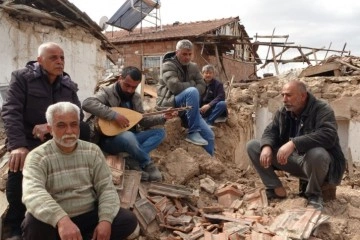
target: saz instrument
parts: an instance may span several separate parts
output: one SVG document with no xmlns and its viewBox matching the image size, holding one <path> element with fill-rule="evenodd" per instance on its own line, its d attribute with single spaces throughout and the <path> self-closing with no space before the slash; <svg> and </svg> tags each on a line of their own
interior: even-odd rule
<svg viewBox="0 0 360 240">
<path fill-rule="evenodd" d="M 190 105 L 186 107 L 175 108 L 154 112 L 146 113 L 142 114 L 138 112 L 131 109 L 119 107 L 111 107 L 112 110 L 120 114 L 125 116 L 129 121 L 129 126 L 125 128 L 121 128 L 114 120 L 108 120 L 101 118 L 99 118 L 97 123 L 98 127 L 102 134 L 106 135 L 107 136 L 114 136 L 122 132 L 126 131 L 130 129 L 134 126 L 144 117 L 160 114 L 169 113 L 176 111 L 180 111 L 187 110 L 192 108 Z"/>
</svg>

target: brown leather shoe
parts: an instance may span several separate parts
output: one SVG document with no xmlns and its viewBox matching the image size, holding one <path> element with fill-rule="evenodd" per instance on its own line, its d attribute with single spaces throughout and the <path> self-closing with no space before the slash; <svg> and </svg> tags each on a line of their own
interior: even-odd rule
<svg viewBox="0 0 360 240">
<path fill-rule="evenodd" d="M 270 189 L 266 189 L 266 195 L 268 199 L 268 200 L 275 199 L 283 199 L 287 197 L 286 191 L 284 187 L 276 187 L 278 188 Z"/>
</svg>

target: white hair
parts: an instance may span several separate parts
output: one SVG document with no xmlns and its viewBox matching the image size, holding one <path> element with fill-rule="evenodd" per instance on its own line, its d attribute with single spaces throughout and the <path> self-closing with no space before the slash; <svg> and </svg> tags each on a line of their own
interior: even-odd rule
<svg viewBox="0 0 360 240">
<path fill-rule="evenodd" d="M 186 39 L 184 39 L 179 41 L 178 41 L 176 45 L 176 50 L 185 49 L 187 49 L 191 50 L 193 47 L 193 45 L 191 41 Z"/>
<path fill-rule="evenodd" d="M 205 65 L 202 69 L 202 73 L 203 72 L 209 71 L 215 73 L 215 67 L 213 65 L 207 64 L 209 65 Z"/>
<path fill-rule="evenodd" d="M 41 44 L 38 48 L 38 57 L 42 56 L 47 49 L 50 48 L 56 47 L 61 48 L 60 45 L 56 44 L 58 43 L 52 42 L 48 42 Z"/>
<path fill-rule="evenodd" d="M 48 124 L 51 126 L 52 126 L 53 122 L 53 118 L 55 114 L 61 114 L 72 113 L 76 113 L 78 117 L 79 122 L 80 120 L 80 108 L 76 105 L 72 103 L 68 102 L 60 102 L 53 104 L 48 107 L 45 116 L 46 114 L 46 119 Z"/>
</svg>

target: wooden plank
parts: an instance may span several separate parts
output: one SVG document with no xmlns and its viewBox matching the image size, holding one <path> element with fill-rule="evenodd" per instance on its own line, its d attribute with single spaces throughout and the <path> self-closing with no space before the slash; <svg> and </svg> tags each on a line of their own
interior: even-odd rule
<svg viewBox="0 0 360 240">
<path fill-rule="evenodd" d="M 152 182 L 148 190 L 148 193 L 165 196 L 177 198 L 182 198 L 191 197 L 193 194 L 192 190 L 182 185 L 176 185 L 168 184 L 164 183 Z"/>
<path fill-rule="evenodd" d="M 299 77 L 307 77 L 322 73 L 328 72 L 329 71 L 333 71 L 340 68 L 340 63 L 332 62 L 328 63 L 325 63 L 321 65 L 311 66 L 310 66 L 305 69 L 300 73 Z"/>
<path fill-rule="evenodd" d="M 307 62 L 309 66 L 310 64 L 311 66 L 311 63 L 307 57 L 303 52 L 300 46 L 298 49 L 298 50 L 303 58 L 304 62 Z"/>
<path fill-rule="evenodd" d="M 273 56 L 273 60 L 276 72 L 277 75 L 279 75 L 278 62 L 277 64 L 276 58 L 274 46 L 271 46 L 271 48 Z"/>
</svg>

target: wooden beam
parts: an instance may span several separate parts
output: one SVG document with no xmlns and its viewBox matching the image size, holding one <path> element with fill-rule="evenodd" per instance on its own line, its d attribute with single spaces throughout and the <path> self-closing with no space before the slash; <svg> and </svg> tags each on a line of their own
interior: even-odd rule
<svg viewBox="0 0 360 240">
<path fill-rule="evenodd" d="M 332 42 L 330 42 L 329 46 L 326 52 L 324 59 L 326 59 L 328 53 L 332 44 Z"/>
<path fill-rule="evenodd" d="M 276 55 L 276 58 L 286 51 L 287 50 L 290 48 L 285 47 L 280 53 Z M 271 62 L 273 61 L 268 60 L 270 61 L 266 61 L 260 68 L 262 69 Z M 277 62 L 282 62 L 282 60 L 277 60 Z"/>
<path fill-rule="evenodd" d="M 277 76 L 278 75 L 279 75 L 278 63 L 277 63 L 275 54 L 275 50 L 273 46 L 271 47 L 273 56 L 274 64 Z"/>
<path fill-rule="evenodd" d="M 303 55 L 305 54 L 303 53 L 301 48 L 298 48 L 298 50 L 303 58 L 303 60 L 307 62 L 309 66 L 310 64 L 311 66 L 311 63 L 307 57 L 308 56 Z"/>
<path fill-rule="evenodd" d="M 270 50 L 270 45 L 269 46 L 265 60 L 266 59 L 267 61 L 268 57 Z M 275 29 L 274 27 L 272 34 L 273 35 L 274 35 Z M 273 38 L 270 39 L 270 44 L 272 43 Z"/>
<path fill-rule="evenodd" d="M 217 70 L 219 74 L 219 76 L 222 72 L 220 66 L 221 68 L 220 58 L 218 48 L 216 44 L 215 45 L 215 53 L 217 64 Z"/>
<path fill-rule="evenodd" d="M 329 62 L 331 63 L 326 63 L 321 65 L 311 66 L 308 67 L 302 71 L 299 75 L 299 77 L 307 77 L 322 73 L 323 73 L 336 70 L 340 68 L 340 63 L 334 62 Z"/>
<path fill-rule="evenodd" d="M 288 35 L 256 35 L 257 38 L 273 38 L 271 39 L 276 38 L 287 38 L 290 36 Z"/>
</svg>

